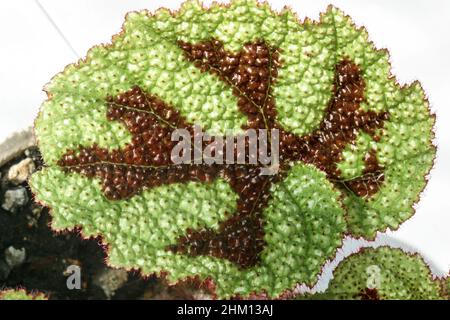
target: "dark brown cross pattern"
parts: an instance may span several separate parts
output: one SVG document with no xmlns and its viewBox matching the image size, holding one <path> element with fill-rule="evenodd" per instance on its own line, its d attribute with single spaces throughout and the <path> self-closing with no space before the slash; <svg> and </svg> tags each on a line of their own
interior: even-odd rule
<svg viewBox="0 0 450 320">
<path fill-rule="evenodd" d="M 279 129 L 279 152 L 280 170 L 275 175 L 261 175 L 262 165 L 248 164 L 174 164 L 171 159 L 171 151 L 177 142 L 171 141 L 172 131 L 177 128 L 187 129 L 191 134 L 193 144 L 195 139 L 193 126 L 172 107 L 157 97 L 147 93 L 137 86 L 117 96 L 107 98 L 107 118 L 111 121 L 122 121 L 132 135 L 132 141 L 122 149 L 109 150 L 95 145 L 68 151 L 57 163 L 64 169 L 100 179 L 105 196 L 110 200 L 126 199 L 148 188 L 171 183 L 192 181 L 209 182 L 220 176 L 226 179 L 238 196 L 236 213 L 220 223 L 217 231 L 206 226 L 198 230 L 190 229 L 166 250 L 194 256 L 207 255 L 230 260 L 244 269 L 256 265 L 260 259 L 260 254 L 265 245 L 262 212 L 270 197 L 270 186 L 275 182 L 281 180 L 288 169 L 290 161 L 301 161 L 314 165 L 327 174 L 328 178 L 338 186 L 361 197 L 369 197 L 377 192 L 379 185 L 383 180 L 383 169 L 378 164 L 375 150 L 371 150 L 365 157 L 366 166 L 363 176 L 351 181 L 340 181 L 337 163 L 342 160 L 342 151 L 347 144 L 354 143 L 357 133 L 362 130 L 377 139 L 376 129 L 381 128 L 389 114 L 362 110 L 359 105 L 364 99 L 364 83 L 357 65 L 345 58 L 336 65 L 333 94 L 322 121 L 315 131 L 307 135 L 299 136 L 281 128 L 277 121 L 277 114 L 272 89 L 281 63 L 278 50 L 261 41 L 245 44 L 240 52 L 234 53 L 225 50 L 223 45 L 218 39 L 194 44 L 182 42 L 178 43 L 186 58 L 202 71 L 214 74 L 231 88 L 238 101 L 239 110 L 249 118 L 243 129 Z M 235 142 L 233 148 L 236 160 L 237 151 Z"/>
<path fill-rule="evenodd" d="M 362 300 L 381 300 L 377 289 L 375 288 L 363 288 L 365 289 L 361 289 L 359 293 L 355 295 L 355 298 L 358 298 Z"/>
</svg>

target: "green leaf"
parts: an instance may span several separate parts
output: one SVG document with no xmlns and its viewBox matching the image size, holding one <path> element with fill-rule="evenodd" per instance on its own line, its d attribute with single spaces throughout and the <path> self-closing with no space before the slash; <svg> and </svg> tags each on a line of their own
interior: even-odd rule
<svg viewBox="0 0 450 320">
<path fill-rule="evenodd" d="M 43 293 L 37 292 L 32 293 L 28 293 L 23 289 L 7 289 L 9 290 L 4 290 L 0 291 L 0 300 L 48 300 L 48 299 Z"/>
<path fill-rule="evenodd" d="M 441 290 L 439 279 L 434 279 L 428 266 L 419 254 L 410 254 L 398 249 L 384 247 L 380 247 L 376 249 L 370 248 L 364 248 L 359 252 L 350 256 L 340 263 L 333 274 L 333 278 L 325 292 L 312 295 L 306 296 L 307 299 L 350 299 L 383 300 L 435 300 L 446 299 Z"/>
<path fill-rule="evenodd" d="M 317 23 L 307 20 L 301 24 L 289 9 L 276 14 L 266 4 L 237 0 L 228 6 L 214 5 L 207 9 L 195 1 L 187 1 L 176 14 L 162 8 L 154 14 L 145 11 L 128 13 L 121 33 L 113 37 L 111 44 L 92 48 L 84 58 L 54 77 L 46 87 L 48 96 L 37 118 L 35 131 L 46 168 L 32 176 L 30 184 L 37 199 L 52 209 L 52 227 L 57 230 L 81 227 L 84 236 L 101 236 L 108 248 L 108 262 L 115 267 L 140 268 L 144 274 L 165 273 L 172 283 L 196 275 L 202 280 L 212 279 L 219 298 L 265 292 L 273 298 L 300 283 L 313 284 L 326 260 L 333 257 L 345 234 L 373 239 L 376 232 L 396 228 L 414 213 L 413 206 L 426 183 L 425 177 L 432 165 L 436 150 L 432 144 L 434 119 L 430 114 L 425 95 L 419 83 L 400 87 L 391 75 L 387 51 L 374 48 L 364 29 L 358 28 L 339 10 L 330 6 Z M 273 176 L 261 175 L 262 165 L 211 165 L 190 163 L 177 166 L 170 162 L 170 134 L 175 129 L 192 130 L 196 123 L 209 133 L 241 135 L 247 129 L 276 129 L 280 131 L 280 170 Z"/>
</svg>

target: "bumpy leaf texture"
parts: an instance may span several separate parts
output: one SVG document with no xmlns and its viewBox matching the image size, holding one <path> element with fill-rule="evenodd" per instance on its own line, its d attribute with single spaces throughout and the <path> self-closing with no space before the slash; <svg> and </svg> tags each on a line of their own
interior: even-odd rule
<svg viewBox="0 0 450 320">
<path fill-rule="evenodd" d="M 48 299 L 43 293 L 37 292 L 32 293 L 28 293 L 23 289 L 10 289 L 6 290 L 0 291 L 0 300 L 48 300 Z"/>
<path fill-rule="evenodd" d="M 213 284 L 218 298 L 262 292 L 273 298 L 300 283 L 313 284 L 326 260 L 333 257 L 345 234 L 372 239 L 378 231 L 396 228 L 414 213 L 413 206 L 426 182 L 425 178 L 433 163 L 435 149 L 432 143 L 434 118 L 430 113 L 424 92 L 418 82 L 400 87 L 391 75 L 387 51 L 375 49 L 364 29 L 355 27 L 349 17 L 331 5 L 317 23 L 306 19 L 302 24 L 289 9 L 276 14 L 266 5 L 248 1 L 234 1 L 229 6 L 213 5 L 206 9 L 196 2 L 187 2 L 175 13 L 162 9 L 153 14 L 145 11 L 128 13 L 121 33 L 113 37 L 112 44 L 92 48 L 85 59 L 67 67 L 46 86 L 48 96 L 36 121 L 36 136 L 47 167 L 31 177 L 31 185 L 37 199 L 52 208 L 54 230 L 81 228 L 84 236 L 101 236 L 108 248 L 108 262 L 113 266 L 140 269 L 144 274 L 163 273 L 171 283 L 194 276 Z M 245 129 L 278 129 L 280 133 L 280 169 L 276 175 L 261 175 L 262 164 L 172 164 L 169 154 L 175 143 L 170 140 L 172 130 L 182 128 L 192 132 L 194 124 L 200 124 L 205 132 L 217 135 L 242 134 Z"/>
<path fill-rule="evenodd" d="M 378 248 L 365 248 L 349 257 L 339 264 L 327 289 L 324 293 L 319 293 L 302 297 L 299 299 L 321 299 L 394 300 L 448 300 L 449 297 L 443 285 L 449 278 L 441 280 L 433 277 L 429 267 L 419 255 L 407 253 L 401 250 L 387 247 Z"/>
</svg>

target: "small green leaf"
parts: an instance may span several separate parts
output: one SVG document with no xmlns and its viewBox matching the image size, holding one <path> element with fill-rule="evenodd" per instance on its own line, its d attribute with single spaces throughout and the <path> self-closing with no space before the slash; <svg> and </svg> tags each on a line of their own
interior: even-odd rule
<svg viewBox="0 0 450 320">
<path fill-rule="evenodd" d="M 385 247 L 381 247 L 376 249 L 370 248 L 364 248 L 359 252 L 350 256 L 340 263 L 333 274 L 333 278 L 325 292 L 314 295 L 307 295 L 306 298 L 311 299 L 352 299 L 375 300 L 435 300 L 446 299 L 441 289 L 440 282 L 438 279 L 434 279 L 428 266 L 418 254 L 408 254 L 400 249 L 396 249 Z"/>
<path fill-rule="evenodd" d="M 9 290 L 4 290 L 0 291 L 0 300 L 48 300 L 48 299 L 43 293 L 37 292 L 32 293 L 28 293 L 23 289 L 7 289 Z"/>
</svg>

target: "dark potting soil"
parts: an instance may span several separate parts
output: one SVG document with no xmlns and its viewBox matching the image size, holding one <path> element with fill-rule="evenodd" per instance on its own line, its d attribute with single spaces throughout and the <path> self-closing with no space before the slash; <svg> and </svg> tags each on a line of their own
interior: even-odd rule
<svg viewBox="0 0 450 320">
<path fill-rule="evenodd" d="M 75 231 L 53 232 L 49 226 L 51 219 L 48 208 L 43 207 L 33 201 L 33 197 L 26 181 L 18 185 L 8 180 L 8 172 L 11 167 L 26 158 L 31 158 L 38 171 L 43 165 L 38 149 L 34 147 L 27 149 L 24 153 L 0 167 L 0 288 L 23 288 L 30 292 L 39 291 L 45 293 L 49 299 L 185 299 L 193 298 L 196 290 L 187 284 L 182 284 L 170 287 L 166 285 L 164 281 L 154 276 L 144 278 L 137 272 L 129 271 L 127 281 L 121 281 L 119 288 L 108 294 L 108 286 L 115 281 L 113 273 L 108 277 L 108 271 L 113 271 L 105 263 L 106 254 L 98 239 L 84 239 Z M 6 191 L 16 189 L 21 187 L 26 188 L 28 200 L 13 212 L 8 211 L 2 208 Z M 72 274 L 66 269 L 72 265 L 80 266 L 81 282 L 81 288 L 70 290 L 67 285 L 68 277 Z M 6 252 L 12 247 L 16 250 L 25 250 L 25 259 L 15 265 L 6 257 Z"/>
</svg>

